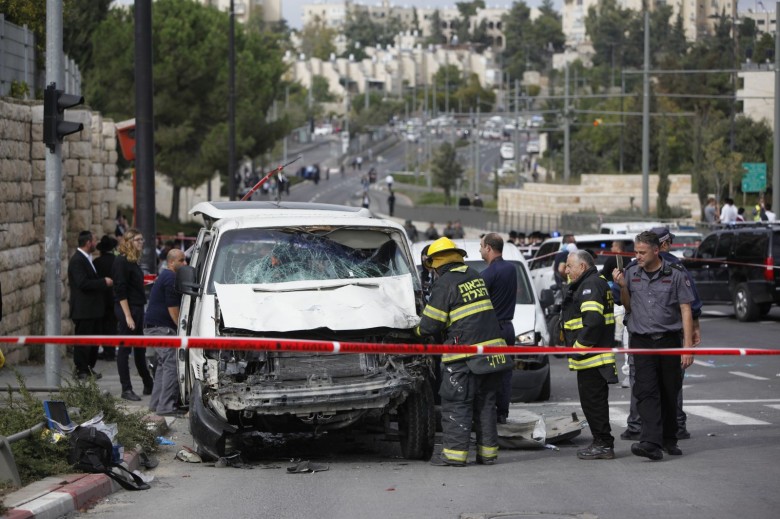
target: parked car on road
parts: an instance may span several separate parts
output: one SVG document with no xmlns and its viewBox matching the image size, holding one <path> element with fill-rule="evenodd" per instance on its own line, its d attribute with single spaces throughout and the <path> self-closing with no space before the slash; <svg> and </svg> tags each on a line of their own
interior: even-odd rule
<svg viewBox="0 0 780 519">
<path fill-rule="evenodd" d="M 205 224 L 198 235 L 190 264 L 177 272 L 177 288 L 185 295 L 182 299 L 179 334 L 194 337 L 277 338 L 375 343 L 418 343 L 414 331 L 423 307 L 422 290 L 404 228 L 395 222 L 374 218 L 366 208 L 288 202 L 205 202 L 197 204 L 189 214 L 202 216 Z M 408 459 L 430 458 L 435 433 L 433 392 L 431 384 L 433 360 L 428 356 L 384 354 L 322 354 L 304 351 L 262 350 L 188 349 L 179 351 L 179 374 L 182 399 L 189 404 L 190 430 L 198 453 L 210 459 L 225 455 L 225 444 L 232 436 L 251 431 L 287 432 L 343 429 L 359 422 L 370 422 L 401 442 L 402 455 Z"/>
<path fill-rule="evenodd" d="M 513 160 L 515 157 L 515 148 L 513 143 L 509 142 L 505 142 L 501 144 L 499 152 L 502 160 Z"/>
<path fill-rule="evenodd" d="M 562 237 L 553 237 L 543 242 L 534 258 L 529 262 L 532 281 L 537 295 L 541 295 L 541 291 L 549 288 L 555 283 L 552 270 L 555 254 L 561 249 Z M 599 270 L 606 260 L 607 256 L 598 253 L 609 251 L 614 240 L 621 240 L 624 244 L 624 250 L 630 252 L 634 250 L 634 236 L 602 234 L 575 235 L 576 244 L 578 249 L 587 249 L 596 254 L 595 261 Z"/>
<path fill-rule="evenodd" d="M 780 302 L 780 283 L 777 270 L 780 265 L 780 223 L 757 222 L 741 224 L 717 230 L 706 236 L 692 256 L 682 261 L 695 281 L 700 298 L 704 304 L 715 304 L 732 303 L 738 321 L 753 321 L 768 314 L 773 304 Z"/>
<path fill-rule="evenodd" d="M 543 310 L 531 284 L 526 261 L 516 247 L 507 244 L 503 251 L 503 259 L 515 265 L 517 273 L 517 302 L 513 322 L 516 335 L 516 345 L 521 346 L 549 345 L 549 335 L 545 322 Z M 548 356 L 543 355 L 516 356 L 517 363 L 512 379 L 511 402 L 528 402 L 540 400 L 548 400 L 551 392 L 550 369 Z M 468 266 L 475 268 L 481 273 L 488 265 L 482 260 L 479 250 L 480 240 L 455 239 L 456 246 L 468 252 L 465 261 Z M 422 249 L 433 241 L 425 241 L 413 244 L 412 250 L 417 268 L 421 271 L 420 256 Z"/>
</svg>

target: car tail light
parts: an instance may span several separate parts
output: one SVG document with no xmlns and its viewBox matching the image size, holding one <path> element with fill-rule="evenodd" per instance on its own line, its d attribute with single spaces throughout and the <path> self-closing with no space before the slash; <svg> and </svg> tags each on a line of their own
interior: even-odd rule
<svg viewBox="0 0 780 519">
<path fill-rule="evenodd" d="M 774 273 L 774 264 L 773 257 L 766 257 L 764 276 L 765 280 L 770 282 L 774 282 L 775 278 Z"/>
</svg>

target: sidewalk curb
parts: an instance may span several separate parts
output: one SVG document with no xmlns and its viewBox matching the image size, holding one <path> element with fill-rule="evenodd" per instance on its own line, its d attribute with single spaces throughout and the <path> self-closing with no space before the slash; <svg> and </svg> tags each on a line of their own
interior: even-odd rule
<svg viewBox="0 0 780 519">
<path fill-rule="evenodd" d="M 55 519 L 71 512 L 87 508 L 99 500 L 122 488 L 105 474 L 92 474 L 76 473 L 49 477 L 31 484 L 6 496 L 3 503 L 9 508 L 1 519 Z M 168 424 L 165 418 L 154 415 L 147 415 L 146 420 L 154 424 L 154 436 L 156 437 L 168 431 Z M 124 461 L 131 471 L 138 469 L 140 456 L 138 451 L 132 450 L 124 453 Z"/>
</svg>

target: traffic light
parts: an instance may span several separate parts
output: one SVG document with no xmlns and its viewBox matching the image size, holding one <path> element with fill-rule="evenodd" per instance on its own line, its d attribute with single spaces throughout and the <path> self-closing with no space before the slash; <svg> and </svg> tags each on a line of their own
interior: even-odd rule
<svg viewBox="0 0 780 519">
<path fill-rule="evenodd" d="M 51 152 L 55 151 L 56 144 L 63 141 L 64 136 L 79 132 L 83 129 L 83 124 L 64 120 L 64 110 L 71 108 L 84 103 L 84 97 L 77 95 L 65 94 L 63 90 L 57 90 L 54 83 L 50 83 L 46 88 L 44 92 L 44 142 Z"/>
</svg>

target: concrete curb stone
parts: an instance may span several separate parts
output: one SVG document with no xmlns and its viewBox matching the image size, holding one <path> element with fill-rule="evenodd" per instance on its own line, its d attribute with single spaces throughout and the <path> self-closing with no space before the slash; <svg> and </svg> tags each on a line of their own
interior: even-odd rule
<svg viewBox="0 0 780 519">
<path fill-rule="evenodd" d="M 104 474 L 83 474 L 79 473 L 48 477 L 31 484 L 6 496 L 3 504 L 10 509 L 2 516 L 2 519 L 55 519 L 77 510 L 87 508 L 99 500 L 121 489 L 117 483 Z M 165 418 L 154 415 L 148 415 L 147 420 L 154 425 L 155 437 L 167 432 L 168 424 Z M 133 449 L 124 453 L 124 461 L 132 472 L 140 467 L 140 454 Z"/>
</svg>

